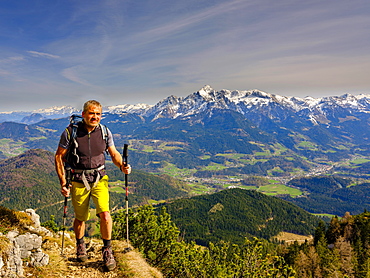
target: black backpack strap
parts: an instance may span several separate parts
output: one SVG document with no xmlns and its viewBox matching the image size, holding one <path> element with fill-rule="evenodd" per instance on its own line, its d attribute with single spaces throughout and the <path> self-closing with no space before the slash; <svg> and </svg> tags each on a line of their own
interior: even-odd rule
<svg viewBox="0 0 370 278">
<path fill-rule="evenodd" d="M 69 152 L 68 156 L 70 159 L 72 155 L 73 156 L 76 158 L 76 163 L 79 163 L 79 157 L 77 153 L 78 143 L 76 139 L 77 137 L 78 122 L 73 122 L 68 126 L 71 127 L 71 131 L 70 132 L 68 127 L 66 128 L 68 135 L 69 143 L 68 152 Z"/>
<path fill-rule="evenodd" d="M 106 152 L 108 148 L 108 127 L 106 125 L 100 124 L 101 131 L 102 133 L 102 137 L 105 142 L 106 142 Z"/>
</svg>

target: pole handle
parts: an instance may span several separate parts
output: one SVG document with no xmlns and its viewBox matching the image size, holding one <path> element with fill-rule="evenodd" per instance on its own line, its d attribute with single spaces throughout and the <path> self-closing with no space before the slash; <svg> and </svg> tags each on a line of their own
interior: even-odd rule
<svg viewBox="0 0 370 278">
<path fill-rule="evenodd" d="M 128 151 L 128 144 L 124 144 L 123 153 L 123 158 L 125 163 L 127 163 Z"/>
</svg>

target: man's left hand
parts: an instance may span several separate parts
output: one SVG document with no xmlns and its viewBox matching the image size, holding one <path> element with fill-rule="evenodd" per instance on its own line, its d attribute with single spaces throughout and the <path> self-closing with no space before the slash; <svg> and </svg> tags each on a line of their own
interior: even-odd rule
<svg viewBox="0 0 370 278">
<path fill-rule="evenodd" d="M 131 166 L 128 164 L 122 164 L 120 168 L 121 171 L 126 174 L 130 174 L 131 172 Z"/>
</svg>

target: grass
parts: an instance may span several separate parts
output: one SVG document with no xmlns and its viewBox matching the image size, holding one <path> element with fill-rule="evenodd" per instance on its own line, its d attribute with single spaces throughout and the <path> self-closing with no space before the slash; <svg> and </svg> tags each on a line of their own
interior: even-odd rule
<svg viewBox="0 0 370 278">
<path fill-rule="evenodd" d="M 294 197 L 302 195 L 302 191 L 298 189 L 289 187 L 276 181 L 272 180 L 270 184 L 268 184 L 260 186 L 255 185 L 257 186 L 252 185 L 250 186 L 243 185 L 239 186 L 241 188 L 251 190 L 255 190 L 261 193 L 263 193 L 270 196 L 281 195 L 289 195 L 292 197 Z"/>
<path fill-rule="evenodd" d="M 164 203 L 167 201 L 165 200 L 160 200 L 160 201 L 149 199 L 151 200 L 147 200 L 148 204 L 153 205 L 162 204 L 160 203 Z"/>
<path fill-rule="evenodd" d="M 190 176 L 197 171 L 195 169 L 191 169 L 185 168 L 181 169 L 175 166 L 174 164 L 166 162 L 165 167 L 162 168 L 162 172 L 165 174 L 169 175 L 176 178 L 180 178 Z"/>
<path fill-rule="evenodd" d="M 358 164 L 362 164 L 366 163 L 370 161 L 369 159 L 360 158 L 358 159 L 352 160 L 350 163 L 358 165 Z"/>
<path fill-rule="evenodd" d="M 186 143 L 180 142 L 163 142 L 159 145 L 159 149 L 166 151 L 169 150 L 175 150 L 179 149 L 181 150 L 185 144 Z"/>
<path fill-rule="evenodd" d="M 25 227 L 25 226 L 29 226 L 33 224 L 33 222 L 30 217 L 27 213 L 13 210 L 0 206 L 0 232 L 5 233 L 5 234 L 11 230 L 14 230 L 14 228 L 17 228 L 20 233 L 26 232 Z"/>
<path fill-rule="evenodd" d="M 146 152 L 150 153 L 154 152 L 154 151 L 153 147 L 149 146 L 143 146 L 145 147 L 141 150 L 144 152 Z"/>
<path fill-rule="evenodd" d="M 271 153 L 268 151 L 264 151 L 266 152 L 257 152 L 253 154 L 256 156 L 271 156 Z"/>
<path fill-rule="evenodd" d="M 195 195 L 199 195 L 209 193 L 215 189 L 212 189 L 208 186 L 198 182 L 196 183 L 189 183 L 187 184 L 191 187 L 191 191 L 190 194 Z"/>
<path fill-rule="evenodd" d="M 307 241 L 311 241 L 313 240 L 313 236 L 312 235 L 310 236 L 299 235 L 291 233 L 285 232 L 280 232 L 278 235 L 273 237 L 272 239 L 275 239 L 281 242 L 283 241 L 288 244 L 294 243 L 296 241 L 299 243 L 304 243 L 307 239 Z"/>
<path fill-rule="evenodd" d="M 281 184 L 270 184 L 268 185 L 260 186 L 258 190 L 258 191 L 263 193 L 267 195 L 276 195 L 287 194 L 293 197 L 295 197 L 300 195 L 303 193 L 298 189 L 289 187 L 285 185 Z"/>
<path fill-rule="evenodd" d="M 7 258 L 4 257 L 6 257 L 6 253 L 9 249 L 11 245 L 10 244 L 9 240 L 4 236 L 0 236 L 0 257 L 2 257 L 3 261 Z"/>
<path fill-rule="evenodd" d="M 158 270 L 148 265 L 148 264 L 139 252 L 133 251 L 128 252 L 123 254 L 123 250 L 128 246 L 122 241 L 114 241 L 113 245 L 116 251 L 117 256 L 118 266 L 121 270 L 124 270 L 124 277 L 141 278 L 141 277 L 156 278 L 162 278 L 163 276 Z"/>
<path fill-rule="evenodd" d="M 123 181 L 116 181 L 111 183 L 110 184 L 110 189 L 108 189 L 112 192 L 121 193 L 125 193 L 125 185 Z"/>
<path fill-rule="evenodd" d="M 308 141 L 304 141 L 297 144 L 297 146 L 298 149 L 305 149 L 314 150 L 318 150 L 317 145 L 311 142 Z"/>
<path fill-rule="evenodd" d="M 44 139 L 47 139 L 47 137 L 43 136 L 39 137 L 30 137 L 29 140 L 32 141 Z"/>
<path fill-rule="evenodd" d="M 225 154 L 216 154 L 216 156 L 220 156 L 225 157 L 229 159 L 240 160 L 241 158 L 246 156 L 246 154 L 236 153 L 227 153 Z"/>
<path fill-rule="evenodd" d="M 200 160 L 206 160 L 211 158 L 211 155 L 204 155 L 198 158 L 202 159 Z"/>
<path fill-rule="evenodd" d="M 217 171 L 222 170 L 226 168 L 227 168 L 227 167 L 221 164 L 216 163 L 212 162 L 207 166 L 201 168 L 203 169 L 200 170 L 207 171 Z"/>
<path fill-rule="evenodd" d="M 185 144 L 187 143 L 175 141 L 151 140 L 130 140 L 129 142 L 130 146 L 130 150 L 138 150 L 149 153 L 165 151 L 182 149 Z"/>
<path fill-rule="evenodd" d="M 336 216 L 337 215 L 322 213 L 318 213 L 320 214 L 312 214 L 319 217 L 326 217 L 331 219 L 332 218 Z M 337 217 L 340 218 L 342 217 Z"/>
</svg>

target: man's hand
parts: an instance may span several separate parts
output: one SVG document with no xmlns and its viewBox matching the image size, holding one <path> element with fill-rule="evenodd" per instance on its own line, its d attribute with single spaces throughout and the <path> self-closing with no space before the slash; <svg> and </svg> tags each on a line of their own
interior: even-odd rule
<svg viewBox="0 0 370 278">
<path fill-rule="evenodd" d="M 126 174 L 130 174 L 131 172 L 131 166 L 128 164 L 122 164 L 120 168 L 121 171 Z"/>
<path fill-rule="evenodd" d="M 70 195 L 70 189 L 72 186 L 71 184 L 67 186 L 66 185 L 65 183 L 63 186 L 62 184 L 61 191 L 61 192 L 63 196 L 68 198 Z"/>
</svg>

